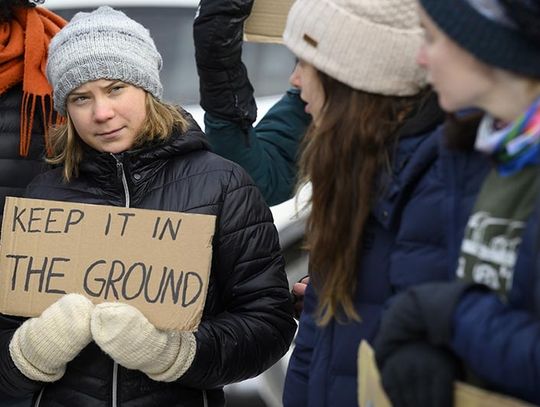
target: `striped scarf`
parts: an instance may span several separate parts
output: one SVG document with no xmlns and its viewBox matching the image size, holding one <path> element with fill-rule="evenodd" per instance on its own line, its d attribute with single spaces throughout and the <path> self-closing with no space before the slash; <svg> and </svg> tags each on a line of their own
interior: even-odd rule
<svg viewBox="0 0 540 407">
<path fill-rule="evenodd" d="M 480 125 L 476 142 L 476 149 L 488 153 L 495 159 L 498 171 L 501 175 L 510 175 L 517 172 L 525 166 L 530 165 L 540 164 L 540 98 L 538 98 L 518 119 L 500 129 L 497 129 L 496 122 L 491 116 L 486 115 Z"/>
</svg>

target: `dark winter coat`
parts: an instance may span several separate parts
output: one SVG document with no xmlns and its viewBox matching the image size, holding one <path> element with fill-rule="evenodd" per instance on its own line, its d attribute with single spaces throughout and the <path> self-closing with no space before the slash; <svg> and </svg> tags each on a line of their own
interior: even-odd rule
<svg viewBox="0 0 540 407">
<path fill-rule="evenodd" d="M 21 157 L 19 153 L 21 116 L 22 86 L 18 85 L 9 89 L 0 95 L 0 217 L 0 221 L 6 196 L 22 196 L 26 187 L 33 178 L 46 169 L 43 158 L 44 154 L 44 143 L 43 128 L 40 111 L 35 114 L 35 125 L 32 132 L 32 141 L 28 157 Z"/>
<path fill-rule="evenodd" d="M 30 150 L 27 158 L 19 155 L 22 92 L 22 85 L 19 84 L 10 88 L 0 95 L 0 223 L 2 218 L 4 204 L 6 196 L 23 196 L 26 187 L 34 177 L 48 168 L 43 160 L 45 148 L 41 112 L 38 105 L 34 120 L 34 126 L 32 130 Z M 0 393 L 0 406 L 30 406 L 30 401 L 18 401 Z"/>
<path fill-rule="evenodd" d="M 504 302 L 497 294 L 490 291 L 471 290 L 464 295 L 459 302 L 453 315 L 451 347 L 473 373 L 484 382 L 485 387 L 530 401 L 540 406 L 540 215 L 540 190 L 533 213 L 529 216 L 518 251 L 513 273 L 512 286 Z"/>
<path fill-rule="evenodd" d="M 116 364 L 92 342 L 67 367 L 65 375 L 57 382 L 45 385 L 30 380 L 21 375 L 9 357 L 8 344 L 19 321 L 5 317 L 0 321 L 0 390 L 16 395 L 37 391 L 40 406 L 76 406 L 81 407 L 116 406 L 121 407 L 156 406 L 220 406 L 224 404 L 222 385 L 255 376 L 279 359 L 288 349 L 295 330 L 283 260 L 279 251 L 278 237 L 270 212 L 258 190 L 243 170 L 236 165 L 208 151 L 204 136 L 198 128 L 191 128 L 185 135 L 176 134 L 166 143 L 116 155 L 86 151 L 84 160 L 80 166 L 80 176 L 68 184 L 62 182 L 60 169 L 51 170 L 37 178 L 28 189 L 27 197 L 87 203 L 216 215 L 217 221 L 213 245 L 213 259 L 207 299 L 201 323 L 195 335 L 197 342 L 196 356 L 190 368 L 182 377 L 172 383 L 156 382 L 141 372 L 126 369 Z M 127 181 L 127 190 L 122 186 Z"/>
<path fill-rule="evenodd" d="M 364 233 L 363 244 L 360 250 L 356 295 L 353 300 L 362 322 L 339 323 L 334 320 L 323 328 L 317 326 L 313 315 L 317 302 L 315 291 L 308 286 L 298 332 L 285 383 L 284 407 L 340 407 L 357 405 L 357 352 L 362 339 L 372 342 L 379 328 L 381 313 L 394 295 L 412 285 L 430 281 L 451 279 L 454 274 L 465 224 L 480 184 L 488 168 L 487 161 L 475 153 L 452 153 L 443 147 L 441 127 L 435 128 L 442 118 L 432 111 L 426 110 L 411 120 L 403 129 L 393 160 L 393 171 L 381 180 L 383 192 L 374 203 Z"/>
</svg>

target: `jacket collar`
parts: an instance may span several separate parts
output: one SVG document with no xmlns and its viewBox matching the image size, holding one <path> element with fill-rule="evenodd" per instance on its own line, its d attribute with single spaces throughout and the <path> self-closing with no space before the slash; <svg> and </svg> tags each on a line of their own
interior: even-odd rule
<svg viewBox="0 0 540 407">
<path fill-rule="evenodd" d="M 444 119 L 444 113 L 439 106 L 436 94 L 432 93 L 420 107 L 413 113 L 400 130 L 396 149 L 392 158 L 392 170 L 382 173 L 378 184 L 380 195 L 373 205 L 372 212 L 376 219 L 386 228 L 390 228 L 394 220 L 410 197 L 412 186 L 419 181 L 424 174 L 437 158 L 439 149 L 439 141 L 442 137 L 441 126 Z"/>
<path fill-rule="evenodd" d="M 431 92 L 423 103 L 410 115 L 408 119 L 399 131 L 399 137 L 402 138 L 430 132 L 439 126 L 445 120 L 445 114 L 438 104 L 438 97 L 435 92 Z"/>
<path fill-rule="evenodd" d="M 117 164 L 121 163 L 131 171 L 136 171 L 140 169 L 148 170 L 151 167 L 156 167 L 164 160 L 177 156 L 185 155 L 198 150 L 209 150 L 209 145 L 204 134 L 196 123 L 191 119 L 187 130 L 183 133 L 176 129 L 167 140 L 145 145 L 140 148 L 117 154 L 99 152 L 87 146 L 84 147 L 83 159 L 79 167 L 80 173 L 88 176 L 101 178 L 106 177 L 116 177 L 116 172 Z"/>
</svg>

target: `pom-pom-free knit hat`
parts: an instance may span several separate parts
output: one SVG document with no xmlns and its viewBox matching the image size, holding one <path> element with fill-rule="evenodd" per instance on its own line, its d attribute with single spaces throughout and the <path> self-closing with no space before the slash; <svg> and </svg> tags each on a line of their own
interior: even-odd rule
<svg viewBox="0 0 540 407">
<path fill-rule="evenodd" d="M 296 0 L 289 13 L 283 37 L 285 45 L 299 58 L 313 65 L 319 70 L 352 88 L 379 94 L 402 96 L 417 94 L 426 82 L 425 71 L 416 64 L 416 56 L 423 40 L 423 32 L 418 17 L 416 0 Z"/>
<path fill-rule="evenodd" d="M 455 42 L 486 64 L 527 76 L 540 77 L 540 43 L 536 42 L 531 38 L 527 37 L 517 24 L 508 16 L 499 0 L 420 0 L 421 6 L 441 30 Z"/>
<path fill-rule="evenodd" d="M 79 12 L 72 19 L 50 42 L 47 68 L 47 77 L 53 88 L 54 107 L 60 114 L 65 115 L 66 99 L 70 92 L 87 82 L 102 79 L 119 80 L 139 87 L 149 92 L 158 99 L 162 98 L 163 90 L 159 75 L 162 64 L 162 59 L 147 29 L 121 12 L 105 5 L 92 12 Z"/>
</svg>

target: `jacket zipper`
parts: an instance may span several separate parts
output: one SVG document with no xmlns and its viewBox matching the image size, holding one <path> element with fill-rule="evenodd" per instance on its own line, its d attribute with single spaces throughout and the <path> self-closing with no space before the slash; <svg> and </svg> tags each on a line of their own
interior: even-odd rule
<svg viewBox="0 0 540 407">
<path fill-rule="evenodd" d="M 117 390 L 118 386 L 118 365 L 116 361 L 113 361 L 113 373 L 112 394 L 112 407 L 117 407 L 117 400 L 118 394 Z"/>
<path fill-rule="evenodd" d="M 124 191 L 125 203 L 125 207 L 128 208 L 130 207 L 130 197 L 128 185 L 126 175 L 124 170 L 123 163 L 113 154 L 111 154 L 116 161 L 117 169 L 117 173 L 121 178 Z M 117 407 L 118 405 L 117 396 L 118 398 L 118 365 L 116 361 L 113 361 L 113 372 L 112 395 L 112 407 Z"/>
<path fill-rule="evenodd" d="M 202 390 L 203 394 L 203 407 L 208 407 L 207 393 L 206 390 Z"/>
<path fill-rule="evenodd" d="M 130 207 L 130 198 L 127 180 L 122 162 L 120 162 L 114 154 L 111 154 L 114 158 L 116 160 L 117 170 L 117 174 L 121 176 L 122 184 L 124 189 L 125 203 L 125 207 L 128 208 Z"/>
<path fill-rule="evenodd" d="M 39 407 L 41 400 L 42 396 L 44 392 L 45 387 L 41 387 L 43 388 L 41 389 L 39 394 L 36 400 L 35 407 Z"/>
</svg>

